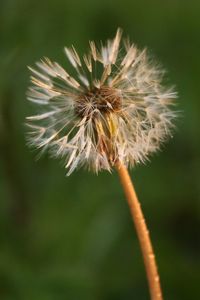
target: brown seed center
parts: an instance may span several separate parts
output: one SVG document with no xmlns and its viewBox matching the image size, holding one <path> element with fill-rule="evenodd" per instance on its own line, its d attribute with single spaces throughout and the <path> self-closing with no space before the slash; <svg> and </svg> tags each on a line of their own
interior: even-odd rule
<svg viewBox="0 0 200 300">
<path fill-rule="evenodd" d="M 102 86 L 102 87 L 89 90 L 83 94 L 79 95 L 76 100 L 75 110 L 78 115 L 82 117 L 87 116 L 93 115 L 94 112 L 98 110 L 100 112 L 104 114 L 120 111 L 121 107 L 121 98 L 119 90 L 114 89 L 106 86 Z"/>
</svg>

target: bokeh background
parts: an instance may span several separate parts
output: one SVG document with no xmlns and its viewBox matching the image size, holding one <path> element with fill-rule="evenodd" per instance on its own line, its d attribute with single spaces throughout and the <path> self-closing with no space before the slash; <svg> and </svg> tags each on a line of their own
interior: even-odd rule
<svg viewBox="0 0 200 300">
<path fill-rule="evenodd" d="M 168 70 L 169 82 L 175 83 L 179 96 L 177 109 L 182 112 L 177 124 L 177 129 L 172 140 L 145 166 L 139 166 L 131 172 L 150 229 L 159 267 L 165 300 L 186 300 L 200 299 L 200 154 L 200 103 L 199 99 L 200 41 L 200 1 L 170 0 L 166 1 L 156 0 L 123 0 L 119 1 L 103 0 L 51 0 L 47 1 L 29 0 L 0 0 L 0 7 L 0 299 L 5 300 L 80 300 L 147 300 L 149 296 L 142 259 L 136 236 L 125 199 L 116 174 L 101 173 L 97 176 L 82 170 L 75 172 L 69 177 L 65 177 L 65 171 L 60 162 L 49 159 L 47 154 L 36 162 L 36 153 L 26 147 L 24 120 L 31 110 L 25 96 L 29 80 L 27 65 L 31 65 L 45 55 L 65 65 L 66 61 L 62 47 L 74 44 L 80 53 L 88 48 L 88 39 L 103 40 L 113 37 L 119 25 L 141 49 L 146 45 Z"/>
</svg>

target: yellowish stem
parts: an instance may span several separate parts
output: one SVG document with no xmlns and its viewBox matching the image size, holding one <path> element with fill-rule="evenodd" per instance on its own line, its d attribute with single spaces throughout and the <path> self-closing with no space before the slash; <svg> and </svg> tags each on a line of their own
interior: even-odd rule
<svg viewBox="0 0 200 300">
<path fill-rule="evenodd" d="M 154 253 L 146 223 L 142 212 L 141 207 L 136 194 L 134 187 L 127 169 L 123 164 L 117 163 L 116 167 L 126 196 L 136 230 L 140 245 L 144 261 L 150 292 L 151 300 L 163 300 L 158 271 L 155 259 Z"/>
</svg>

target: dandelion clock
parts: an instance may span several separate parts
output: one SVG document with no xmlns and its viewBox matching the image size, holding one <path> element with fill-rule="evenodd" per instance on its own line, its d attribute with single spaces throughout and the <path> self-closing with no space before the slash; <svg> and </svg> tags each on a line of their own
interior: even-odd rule
<svg viewBox="0 0 200 300">
<path fill-rule="evenodd" d="M 84 166 L 96 173 L 102 170 L 112 171 L 114 169 L 118 171 L 130 209 L 140 244 L 145 266 L 150 291 L 151 299 L 156 300 L 163 300 L 155 258 L 148 231 L 141 208 L 128 172 L 128 168 L 144 162 L 170 137 L 174 126 L 173 121 L 177 114 L 171 109 L 177 94 L 170 88 L 165 88 L 162 84 L 164 71 L 149 58 L 146 50 L 140 50 L 127 39 L 121 42 L 122 31 L 118 29 L 114 39 L 108 40 L 106 44 L 98 48 L 93 41 L 89 42 L 89 49 L 88 53 L 80 57 L 75 48 L 65 48 L 65 53 L 69 61 L 75 70 L 76 76 L 72 76 L 59 64 L 46 58 L 36 63 L 36 68 L 30 68 L 32 74 L 31 79 L 32 84 L 27 94 L 28 100 L 34 102 L 36 107 L 35 115 L 27 117 L 28 131 L 27 135 L 28 143 L 42 151 L 47 150 L 52 156 L 64 159 L 68 176 L 77 168 Z"/>
</svg>

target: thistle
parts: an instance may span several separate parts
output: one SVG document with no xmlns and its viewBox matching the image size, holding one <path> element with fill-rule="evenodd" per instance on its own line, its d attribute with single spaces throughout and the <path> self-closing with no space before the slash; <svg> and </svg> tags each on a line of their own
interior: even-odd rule
<svg viewBox="0 0 200 300">
<path fill-rule="evenodd" d="M 92 40 L 89 44 L 90 52 L 81 58 L 73 46 L 65 49 L 66 56 L 75 70 L 76 76 L 72 77 L 66 70 L 57 63 L 46 58 L 36 63 L 37 69 L 30 68 L 32 75 L 31 80 L 33 84 L 28 91 L 28 99 L 36 104 L 39 109 L 39 113 L 27 118 L 29 130 L 28 137 L 29 144 L 43 151 L 48 150 L 53 156 L 64 158 L 68 176 L 78 167 L 85 166 L 94 171 L 117 169 L 125 191 L 139 238 L 145 263 L 152 299 L 162 299 L 158 275 L 153 251 L 148 233 L 138 200 L 128 174 L 127 167 L 133 167 L 137 163 L 146 161 L 150 155 L 159 149 L 161 145 L 171 134 L 173 127 L 172 122 L 176 115 L 171 109 L 176 94 L 172 88 L 163 88 L 162 83 L 164 71 L 149 58 L 146 50 L 141 51 L 127 39 L 121 44 L 122 31 L 118 29 L 115 38 L 98 48 Z"/>
</svg>

